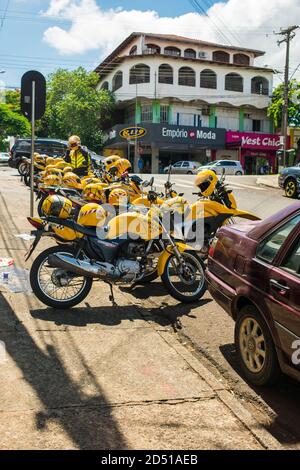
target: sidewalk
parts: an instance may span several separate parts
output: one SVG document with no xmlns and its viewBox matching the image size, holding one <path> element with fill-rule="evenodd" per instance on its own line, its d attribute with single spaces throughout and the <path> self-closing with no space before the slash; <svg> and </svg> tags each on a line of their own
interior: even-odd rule
<svg viewBox="0 0 300 470">
<path fill-rule="evenodd" d="M 33 295 L 11 294 L 0 290 L 0 340 L 5 343 L 8 358 L 0 366 L 1 395 L 0 412 L 0 449 L 230 449 L 257 449 L 278 448 L 279 444 L 253 419 L 223 382 L 218 381 L 171 332 L 164 312 L 168 307 L 165 292 L 160 303 L 156 290 L 162 289 L 159 282 L 154 284 L 149 302 L 136 298 L 126 289 L 115 289 L 117 307 L 112 307 L 108 299 L 109 292 L 105 284 L 95 283 L 91 294 L 82 305 L 69 311 L 56 311 L 46 308 Z M 0 169 L 0 256 L 13 256 L 17 265 L 30 267 L 30 261 L 25 265 L 23 259 L 29 243 L 15 238 L 15 234 L 31 231 L 26 220 L 29 204 L 29 193 L 13 172 Z M 188 306 L 175 304 L 172 308 L 177 308 L 181 315 L 189 311 Z"/>
<path fill-rule="evenodd" d="M 270 187 L 279 189 L 278 178 L 280 176 L 276 175 L 266 175 L 262 176 L 259 176 L 257 179 L 257 185 L 262 185 Z"/>
</svg>

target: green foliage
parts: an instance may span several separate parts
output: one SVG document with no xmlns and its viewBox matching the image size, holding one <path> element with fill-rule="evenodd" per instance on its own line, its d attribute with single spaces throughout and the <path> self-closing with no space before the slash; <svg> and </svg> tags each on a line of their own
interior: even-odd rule
<svg viewBox="0 0 300 470">
<path fill-rule="evenodd" d="M 26 118 L 11 110 L 8 104 L 0 104 L 0 142 L 4 143 L 3 140 L 9 136 L 28 136 L 30 133 L 30 127 L 29 123 Z"/>
<path fill-rule="evenodd" d="M 102 145 L 103 137 L 102 128 L 109 125 L 114 109 L 114 99 L 112 94 L 105 90 L 98 91 L 96 88 L 99 78 L 97 74 L 93 72 L 88 72 L 81 67 L 73 71 L 69 71 L 64 69 L 59 69 L 48 77 L 47 86 L 47 106 L 45 115 L 38 124 L 37 129 L 37 135 L 44 137 L 48 137 L 66 139 L 73 134 L 80 136 L 83 144 L 96 151 L 100 149 Z"/>
<path fill-rule="evenodd" d="M 5 93 L 5 103 L 8 105 L 9 109 L 16 113 L 21 114 L 20 106 L 21 94 L 19 89 L 14 89 L 16 90 L 7 90 Z"/>
<path fill-rule="evenodd" d="M 293 80 L 290 83 L 289 95 L 289 99 L 288 116 L 290 124 L 295 125 L 298 120 L 300 120 L 300 82 Z M 280 127 L 282 120 L 282 111 L 284 103 L 284 84 L 280 84 L 273 92 L 272 101 L 268 109 L 268 116 L 272 118 L 274 122 L 276 128 Z"/>
</svg>

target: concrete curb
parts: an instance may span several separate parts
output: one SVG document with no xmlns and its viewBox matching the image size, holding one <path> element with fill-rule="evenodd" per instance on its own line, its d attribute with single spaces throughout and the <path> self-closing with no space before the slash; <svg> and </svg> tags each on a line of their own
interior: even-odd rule
<svg viewBox="0 0 300 470">
<path fill-rule="evenodd" d="M 179 342 L 171 333 L 164 331 L 158 331 L 161 337 L 167 342 L 169 346 L 176 350 L 176 351 L 188 364 L 214 391 L 219 399 L 252 434 L 261 445 L 267 450 L 282 450 L 281 444 L 259 423 L 256 420 L 234 395 L 233 392 L 229 391 L 225 385 L 220 384 L 211 372 L 197 360 L 195 356 L 184 347 Z"/>
</svg>

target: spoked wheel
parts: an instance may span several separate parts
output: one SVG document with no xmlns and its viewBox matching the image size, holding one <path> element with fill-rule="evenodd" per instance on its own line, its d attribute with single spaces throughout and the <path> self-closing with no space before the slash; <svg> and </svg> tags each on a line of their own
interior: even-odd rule
<svg viewBox="0 0 300 470">
<path fill-rule="evenodd" d="M 48 263 L 48 257 L 52 254 L 60 254 L 75 255 L 74 250 L 70 247 L 64 247 L 56 246 L 48 249 L 43 252 L 37 257 L 32 266 L 30 273 L 30 280 L 32 289 L 35 295 L 45 304 L 53 308 L 62 309 L 67 309 L 77 305 L 85 299 L 91 290 L 93 279 L 80 276 L 74 276 L 73 274 L 58 268 L 51 267 Z"/>
<path fill-rule="evenodd" d="M 162 279 L 169 293 L 176 299 L 184 303 L 191 303 L 200 299 L 204 294 L 207 288 L 205 277 L 205 266 L 199 255 L 198 257 L 194 251 L 187 251 L 181 254 L 182 262 L 178 261 L 175 255 L 170 256 L 165 266 L 164 272 L 162 276 Z"/>
<path fill-rule="evenodd" d="M 28 164 L 24 162 L 21 162 L 18 167 L 18 171 L 20 175 L 24 177 L 24 176 L 28 174 Z"/>
</svg>

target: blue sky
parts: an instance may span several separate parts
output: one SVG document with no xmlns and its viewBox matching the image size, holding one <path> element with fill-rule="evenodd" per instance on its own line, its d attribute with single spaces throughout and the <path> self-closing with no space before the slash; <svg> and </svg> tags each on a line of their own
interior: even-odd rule
<svg viewBox="0 0 300 470">
<path fill-rule="evenodd" d="M 229 0 L 221 2 L 214 0 L 197 0 L 200 5 L 209 12 L 209 18 L 198 15 L 189 0 L 102 0 L 0 0 L 0 70 L 6 70 L 5 74 L 0 74 L 0 79 L 5 81 L 5 86 L 19 86 L 21 77 L 26 70 L 35 69 L 47 74 L 59 67 L 75 67 L 81 65 L 92 70 L 100 61 L 105 56 L 132 31 L 159 32 L 179 34 L 204 40 L 265 50 L 266 54 L 258 65 L 266 65 L 283 70 L 284 58 L 284 46 L 278 48 L 276 42 L 278 37 L 273 35 L 273 31 L 291 24 L 300 24 L 300 0 L 272 0 L 272 9 L 268 0 Z M 291 59 L 291 74 L 299 64 L 298 46 L 300 31 L 292 44 Z M 42 16 L 41 11 L 49 13 L 50 4 L 52 15 L 55 10 L 55 17 Z M 8 9 L 5 19 L 1 21 L 7 5 Z M 300 66 L 294 77 L 300 78 Z M 145 13 L 150 10 L 156 11 L 157 15 Z M 124 9 L 123 13 L 118 12 L 117 7 Z"/>
<path fill-rule="evenodd" d="M 96 50 L 74 55 L 62 56 L 52 47 L 43 41 L 44 30 L 53 25 L 59 24 L 65 28 L 69 27 L 71 23 L 39 18 L 38 14 L 41 10 L 46 11 L 50 2 L 43 0 L 10 0 L 6 19 L 0 31 L 0 70 L 6 70 L 5 75 L 1 75 L 7 86 L 14 86 L 19 85 L 22 74 L 28 69 L 35 68 L 47 74 L 58 65 L 66 66 L 79 65 L 90 67 L 102 56 L 101 52 Z M 157 11 L 160 16 L 175 16 L 194 11 L 188 0 L 173 0 L 171 13 L 169 2 L 156 0 L 149 1 L 131 0 L 102 0 L 97 2 L 104 10 L 121 7 L 127 10 L 137 9 L 143 11 L 151 9 Z M 0 24 L 7 4 L 7 0 L 0 0 Z"/>
</svg>

